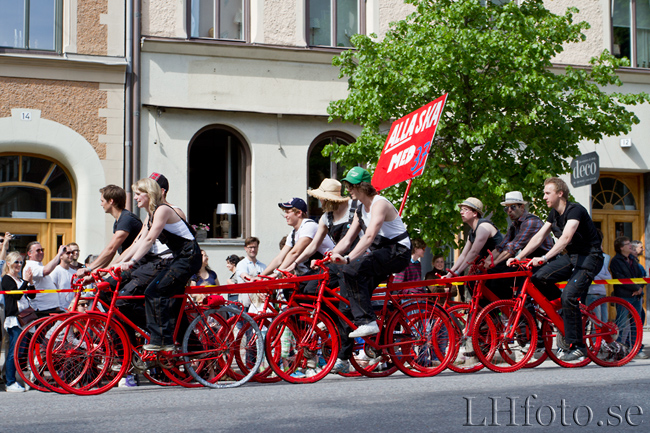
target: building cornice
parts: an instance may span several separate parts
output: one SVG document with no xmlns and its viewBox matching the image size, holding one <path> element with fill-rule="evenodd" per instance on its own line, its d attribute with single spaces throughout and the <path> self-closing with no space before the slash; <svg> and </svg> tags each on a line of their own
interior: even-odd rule
<svg viewBox="0 0 650 433">
<path fill-rule="evenodd" d="M 209 57 L 234 58 L 256 60 L 265 60 L 322 64 L 331 65 L 333 57 L 337 56 L 343 50 L 334 48 L 285 46 L 218 41 L 195 40 L 164 38 L 144 37 L 142 52 L 166 54 L 180 54 Z"/>
<path fill-rule="evenodd" d="M 65 54 L 61 56 L 57 55 L 35 55 L 0 53 L 0 77 L 8 77 L 53 80 L 57 80 L 121 84 L 125 84 L 126 60 L 122 57 L 86 56 Z"/>
</svg>

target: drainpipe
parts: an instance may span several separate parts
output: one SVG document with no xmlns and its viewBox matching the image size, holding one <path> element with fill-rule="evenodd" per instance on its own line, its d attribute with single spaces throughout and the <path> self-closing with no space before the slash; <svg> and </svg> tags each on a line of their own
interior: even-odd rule
<svg viewBox="0 0 650 433">
<path fill-rule="evenodd" d="M 125 141 L 123 161 L 124 159 L 123 180 L 124 188 L 127 194 L 126 207 L 129 211 L 133 208 L 132 203 L 132 194 L 131 185 L 133 184 L 132 173 L 133 144 L 132 137 L 133 133 L 132 128 L 132 109 L 132 77 L 133 55 L 133 0 L 127 0 L 126 5 L 126 16 L 125 25 L 126 29 L 125 52 L 126 63 L 125 98 L 124 131 L 124 137 Z"/>
<path fill-rule="evenodd" d="M 141 112 L 141 85 L 140 81 L 141 65 L 140 59 L 141 55 L 141 0 L 134 0 L 133 23 L 133 60 L 132 86 L 133 95 L 132 100 L 133 108 L 132 115 L 133 143 L 132 180 L 136 181 L 140 179 L 141 162 L 140 160 L 141 148 L 140 144 L 141 120 L 140 116 Z"/>
</svg>

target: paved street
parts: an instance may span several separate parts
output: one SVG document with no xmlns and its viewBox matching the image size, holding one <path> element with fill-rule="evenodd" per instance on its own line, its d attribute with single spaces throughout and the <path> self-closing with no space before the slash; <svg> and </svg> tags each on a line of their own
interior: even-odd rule
<svg viewBox="0 0 650 433">
<path fill-rule="evenodd" d="M 483 371 L 472 374 L 444 373 L 434 378 L 416 379 L 399 374 L 380 379 L 329 377 L 313 385 L 267 384 L 248 384 L 238 389 L 222 390 L 168 388 L 147 385 L 136 388 L 116 388 L 103 395 L 91 397 L 66 396 L 32 391 L 22 394 L 0 393 L 0 413 L 3 432 L 91 432 L 146 431 L 167 432 L 238 431 L 283 432 L 306 431 L 314 432 L 337 431 L 364 432 L 390 431 L 443 432 L 472 431 L 499 431 L 510 423 L 509 429 L 539 429 L 540 424 L 549 424 L 556 431 L 593 431 L 592 427 L 604 424 L 596 431 L 630 431 L 647 432 L 650 421 L 650 360 L 636 360 L 623 367 L 608 369 L 591 365 L 581 369 L 563 369 L 548 361 L 534 369 L 505 374 Z M 492 412 L 493 400 L 499 411 L 494 419 Z M 511 401 L 515 407 L 512 420 L 509 410 Z"/>
</svg>

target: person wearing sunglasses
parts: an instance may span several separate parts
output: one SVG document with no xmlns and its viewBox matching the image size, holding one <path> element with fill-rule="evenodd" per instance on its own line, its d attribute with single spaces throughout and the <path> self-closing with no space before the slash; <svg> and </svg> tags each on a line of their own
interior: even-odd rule
<svg viewBox="0 0 650 433">
<path fill-rule="evenodd" d="M 49 290 L 56 289 L 55 284 L 50 275 L 55 269 L 61 261 L 61 257 L 66 251 L 66 245 L 60 246 L 55 257 L 45 265 L 43 264 L 44 254 L 44 250 L 39 242 L 35 241 L 27 244 L 27 259 L 25 263 L 25 268 L 30 268 L 32 273 L 35 287 L 39 290 Z M 44 317 L 50 314 L 63 312 L 60 305 L 59 293 L 54 292 L 47 293 L 38 293 L 32 302 L 32 306 L 36 311 L 37 316 Z"/>
<path fill-rule="evenodd" d="M 486 258 L 488 273 L 492 274 L 497 273 L 511 272 L 506 263 L 507 259 L 513 257 L 528 244 L 531 239 L 542 227 L 544 223 L 539 217 L 528 212 L 526 208 L 527 202 L 520 191 L 512 191 L 505 194 L 505 199 L 501 204 L 512 223 L 500 244 L 492 251 L 492 255 Z M 523 284 L 521 277 L 518 281 L 511 279 L 490 280 L 486 281 L 486 286 L 494 293 L 502 299 L 512 298 L 513 293 L 512 288 L 516 283 Z M 533 257 L 540 257 L 547 253 L 553 246 L 553 240 L 548 233 L 542 243 L 533 253 Z"/>
<path fill-rule="evenodd" d="M 76 255 L 74 245 L 71 243 L 65 246 L 67 247 L 65 253 L 61 255 L 61 259 L 59 264 L 50 275 L 50 277 L 54 283 L 55 287 L 59 290 L 70 290 L 72 278 L 75 276 L 75 270 L 72 264 L 74 255 L 78 256 L 78 245 L 76 248 Z M 74 296 L 74 292 L 58 292 L 60 304 L 59 305 L 61 309 L 67 309 Z"/>
<path fill-rule="evenodd" d="M 20 385 L 16 380 L 16 368 L 14 364 L 14 352 L 17 340 L 22 330 L 22 328 L 17 317 L 18 313 L 29 306 L 28 298 L 34 299 L 35 294 L 5 294 L 6 312 L 6 316 L 3 325 L 8 337 L 8 346 L 6 356 L 6 392 L 24 392 L 25 388 Z M 21 276 L 21 268 L 23 263 L 23 259 L 20 253 L 14 251 L 7 254 L 5 264 L 2 268 L 2 278 L 0 284 L 2 291 L 34 290 L 33 283 L 33 277 L 30 269 L 26 268 Z"/>
</svg>

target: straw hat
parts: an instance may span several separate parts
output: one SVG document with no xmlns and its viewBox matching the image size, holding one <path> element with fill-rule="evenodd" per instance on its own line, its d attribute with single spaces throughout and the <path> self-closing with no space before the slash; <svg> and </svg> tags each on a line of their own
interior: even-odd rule
<svg viewBox="0 0 650 433">
<path fill-rule="evenodd" d="M 458 204 L 459 207 L 465 206 L 474 210 L 479 213 L 479 218 L 483 213 L 483 203 L 478 199 L 473 197 L 469 197 L 464 201 L 463 202 Z"/>
<path fill-rule="evenodd" d="M 348 200 L 348 198 L 341 195 L 341 188 L 342 186 L 340 182 L 334 179 L 325 178 L 317 189 L 311 189 L 306 192 L 311 196 L 321 200 L 327 200 L 337 202 L 344 202 Z"/>
</svg>

